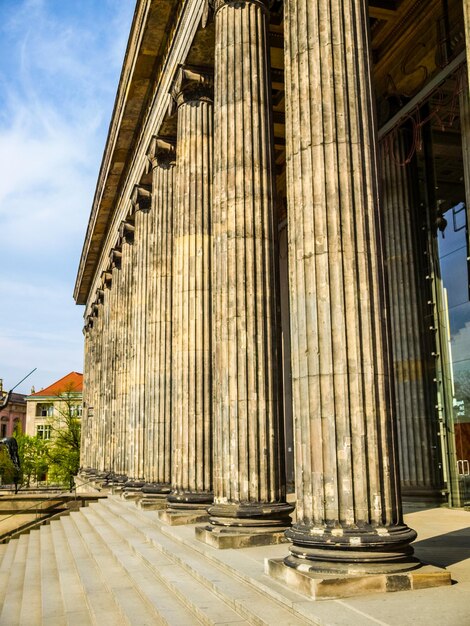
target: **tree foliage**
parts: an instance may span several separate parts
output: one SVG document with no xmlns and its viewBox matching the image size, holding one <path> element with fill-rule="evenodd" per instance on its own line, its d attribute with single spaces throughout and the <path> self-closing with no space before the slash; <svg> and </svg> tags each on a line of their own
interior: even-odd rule
<svg viewBox="0 0 470 626">
<path fill-rule="evenodd" d="M 55 481 L 63 483 L 72 488 L 74 483 L 73 478 L 78 472 L 80 465 L 80 447 L 81 427 L 80 420 L 77 414 L 77 397 L 72 388 L 67 388 L 59 396 L 55 406 L 54 415 L 49 418 L 48 422 L 51 426 L 51 438 L 47 446 L 47 455 L 49 462 L 49 478 Z"/>
<path fill-rule="evenodd" d="M 11 460 L 7 449 L 3 445 L 0 449 L 0 474 L 3 484 L 14 484 L 16 475 L 16 470 L 15 466 Z"/>
<path fill-rule="evenodd" d="M 21 464 L 22 484 L 29 488 L 31 482 L 37 482 L 44 479 L 48 472 L 49 460 L 47 454 L 47 443 L 42 439 L 36 436 L 30 436 L 19 432 L 14 433 L 18 443 L 18 450 Z"/>
</svg>

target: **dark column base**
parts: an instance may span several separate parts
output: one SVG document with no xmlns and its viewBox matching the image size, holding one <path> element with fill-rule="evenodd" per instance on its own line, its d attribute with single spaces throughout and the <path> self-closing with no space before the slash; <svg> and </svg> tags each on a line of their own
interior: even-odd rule
<svg viewBox="0 0 470 626">
<path fill-rule="evenodd" d="M 168 505 L 168 509 L 159 513 L 159 519 L 164 522 L 170 525 L 181 525 L 190 524 L 208 521 L 209 517 L 207 510 L 213 501 L 213 494 L 209 492 L 200 493 L 194 492 L 180 492 L 174 491 L 167 497 Z"/>
<path fill-rule="evenodd" d="M 139 500 L 142 496 L 142 489 L 146 483 L 144 480 L 128 480 L 123 486 L 121 493 L 121 498 L 128 500 Z"/>
<path fill-rule="evenodd" d="M 142 496 L 137 504 L 138 508 L 145 510 L 159 510 L 166 509 L 167 505 L 167 497 L 171 490 L 170 486 L 168 484 L 156 483 L 146 483 L 142 488 Z"/>
<path fill-rule="evenodd" d="M 402 502 L 406 509 L 423 508 L 429 508 L 438 507 L 445 504 L 447 500 L 444 490 L 444 486 L 442 489 L 434 489 L 412 486 L 406 486 L 402 485 L 401 494 L 402 492 Z"/>
<path fill-rule="evenodd" d="M 242 503 L 238 504 L 217 504 L 209 508 L 211 526 L 196 529 L 196 538 L 220 549 L 237 548 L 283 543 L 287 541 L 285 531 L 290 525 L 291 521 L 290 514 L 294 509 L 293 505 L 285 503 Z"/>
<path fill-rule="evenodd" d="M 367 524 L 360 527 L 308 527 L 297 524 L 286 531 L 286 537 L 294 543 L 290 548 L 291 553 L 284 561 L 288 567 L 300 569 L 304 572 L 313 572 L 321 574 L 332 574 L 349 575 L 406 572 L 418 568 L 421 564 L 413 555 L 413 549 L 410 544 L 416 537 L 416 532 L 405 525 L 375 528 Z"/>
</svg>

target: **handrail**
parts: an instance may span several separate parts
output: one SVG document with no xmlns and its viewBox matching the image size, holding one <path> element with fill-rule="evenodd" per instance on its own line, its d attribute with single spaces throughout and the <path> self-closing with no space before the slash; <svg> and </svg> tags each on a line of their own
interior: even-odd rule
<svg viewBox="0 0 470 626">
<path fill-rule="evenodd" d="M 26 512 L 32 509 L 36 509 L 36 515 L 38 515 L 38 506 L 48 501 L 61 496 L 66 493 L 70 493 L 74 492 L 76 500 L 76 485 L 71 491 L 71 489 L 60 491 L 53 496 L 51 494 L 47 497 L 20 511 L 16 511 L 16 512 L 9 515 L 0 520 L 0 524 L 10 518 L 20 513 Z M 89 479 L 91 480 L 81 483 L 83 485 L 87 485 L 92 483 L 94 479 Z M 102 477 L 105 481 L 111 474 L 111 472 Z M 101 491 L 99 487 L 95 488 L 99 491 Z"/>
</svg>

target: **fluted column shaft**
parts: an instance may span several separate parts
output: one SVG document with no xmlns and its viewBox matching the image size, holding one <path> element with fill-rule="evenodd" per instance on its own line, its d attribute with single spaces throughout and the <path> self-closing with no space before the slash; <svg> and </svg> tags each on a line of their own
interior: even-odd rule
<svg viewBox="0 0 470 626">
<path fill-rule="evenodd" d="M 218 0 L 214 5 L 216 30 L 214 112 L 215 117 L 213 226 L 214 248 L 213 271 L 214 384 L 214 505 L 210 510 L 212 524 L 240 526 L 240 518 L 249 518 L 242 525 L 266 524 L 265 518 L 272 518 L 274 526 L 286 523 L 286 513 L 293 509 L 284 503 L 282 436 L 278 348 L 278 325 L 276 271 L 277 255 L 274 200 L 273 141 L 269 46 L 267 40 L 268 8 L 264 1 L 229 2 Z"/>
<path fill-rule="evenodd" d="M 80 464 L 81 468 L 90 468 L 89 456 L 90 434 L 90 424 L 89 407 L 91 403 L 92 391 L 92 367 L 93 335 L 92 323 L 87 316 L 83 330 L 84 336 L 84 349 L 83 394 L 83 406 L 84 408 L 81 423 Z"/>
<path fill-rule="evenodd" d="M 112 280 L 114 296 L 113 300 L 115 317 L 116 317 L 115 325 L 116 329 L 115 340 L 115 374 L 114 411 L 114 458 L 113 471 L 118 474 L 124 474 L 124 465 L 122 455 L 122 423 L 124 419 L 122 403 L 123 365 L 123 349 L 124 351 L 123 339 L 123 275 L 121 259 L 112 266 Z"/>
<path fill-rule="evenodd" d="M 470 35 L 467 36 L 467 75 L 463 78 L 462 89 L 460 96 L 460 122 L 462 138 L 462 149 L 463 159 L 464 179 L 466 195 L 467 225 L 470 225 L 470 77 L 468 72 L 470 72 L 470 64 L 468 60 L 470 57 Z M 466 1 L 466 33 L 470 33 L 470 0 Z"/>
<path fill-rule="evenodd" d="M 130 368 L 134 351 L 134 346 L 131 319 L 132 313 L 132 297 L 134 282 L 132 267 L 133 245 L 132 231 L 127 229 L 128 223 L 123 223 L 121 227 L 122 237 L 122 255 L 120 261 L 120 270 L 121 274 L 120 291 L 121 328 L 120 332 L 121 354 L 120 377 L 120 387 L 118 392 L 119 404 L 119 432 L 118 441 L 120 461 L 119 473 L 129 475 L 130 469 L 130 447 L 132 432 L 129 422 L 130 396 Z"/>
<path fill-rule="evenodd" d="M 102 470 L 102 451 L 101 432 L 103 421 L 103 392 L 104 386 L 103 379 L 104 375 L 103 360 L 104 351 L 103 338 L 103 317 L 101 304 L 94 304 L 96 318 L 95 320 L 97 333 L 96 370 L 96 389 L 94 401 L 93 424 L 93 454 L 92 467 L 98 470 Z"/>
<path fill-rule="evenodd" d="M 144 186 L 135 186 L 132 196 L 134 223 L 134 239 L 132 259 L 132 272 L 134 279 L 134 289 L 132 293 L 131 308 L 131 313 L 129 321 L 134 345 L 130 366 L 130 383 L 129 387 L 130 397 L 129 414 L 130 426 L 129 475 L 136 480 L 144 478 L 146 422 L 145 407 L 145 394 L 147 349 L 146 334 L 147 327 L 148 295 L 147 290 L 148 280 L 149 226 L 150 190 Z"/>
<path fill-rule="evenodd" d="M 347 571 L 350 560 L 365 561 L 363 571 L 373 571 L 375 561 L 380 569 L 384 560 L 396 560 L 396 568 L 410 568 L 408 543 L 417 535 L 402 523 L 396 435 L 391 413 L 389 330 L 384 312 L 383 253 L 378 209 L 376 151 L 369 61 L 367 1 L 357 0 L 285 0 L 286 145 L 294 430 L 295 434 L 297 521 L 286 533 L 293 542 L 286 564 L 296 567 L 308 559 L 313 570 Z"/>
<path fill-rule="evenodd" d="M 110 420 L 107 447 L 109 451 L 109 461 L 108 470 L 112 472 L 116 471 L 116 394 L 118 374 L 117 361 L 117 352 L 118 348 L 117 341 L 118 334 L 117 319 L 117 309 L 116 286 L 112 280 L 112 273 L 108 270 L 103 278 L 104 298 L 109 300 L 109 315 L 110 335 L 109 339 L 111 354 L 109 366 L 111 370 L 110 375 L 109 388 L 109 404 Z"/>
<path fill-rule="evenodd" d="M 171 384 L 174 377 L 172 355 L 172 290 L 173 256 L 173 215 L 175 158 L 174 148 L 155 138 L 149 156 L 152 168 L 152 223 L 150 235 L 149 264 L 149 314 L 147 336 L 147 342 L 149 357 L 147 365 L 146 410 L 148 418 L 148 469 L 146 476 L 149 481 L 160 484 L 163 490 L 167 490 L 171 482 Z"/>
<path fill-rule="evenodd" d="M 177 159 L 176 170 L 176 197 L 174 211 L 173 336 L 172 445 L 172 494 L 168 499 L 173 502 L 203 503 L 212 501 L 211 398 L 211 296 L 210 292 L 211 242 L 210 219 L 212 163 L 212 142 L 213 104 L 205 77 L 181 69 L 172 92 L 178 105 Z"/>
<path fill-rule="evenodd" d="M 433 423 L 435 412 L 434 403 L 431 395 L 432 377 L 426 359 L 430 352 L 425 350 L 426 333 L 430 332 L 428 327 L 423 328 L 422 320 L 426 318 L 426 305 L 418 280 L 419 259 L 418 224 L 413 212 L 417 206 L 410 164 L 405 163 L 409 148 L 406 128 L 396 132 L 393 138 L 393 145 L 388 141 L 382 143 L 381 150 L 382 185 L 382 208 L 384 217 L 385 253 L 389 305 L 392 333 L 393 368 L 396 412 L 402 486 L 404 494 L 414 498 L 440 499 L 442 486 L 439 473 L 437 451 L 437 425 Z"/>
</svg>

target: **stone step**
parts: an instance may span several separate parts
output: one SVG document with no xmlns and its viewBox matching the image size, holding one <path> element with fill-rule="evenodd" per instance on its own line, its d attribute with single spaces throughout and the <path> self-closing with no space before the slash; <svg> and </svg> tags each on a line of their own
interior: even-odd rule
<svg viewBox="0 0 470 626">
<path fill-rule="evenodd" d="M 40 568 L 41 590 L 41 624 L 51 626 L 66 624 L 65 610 L 63 603 L 56 557 L 53 544 L 51 526 L 42 526 L 39 531 L 40 541 Z"/>
<path fill-rule="evenodd" d="M 176 538 L 167 536 L 162 532 L 163 526 L 156 526 L 155 517 L 146 512 L 136 514 L 135 509 L 126 506 L 122 507 L 119 501 L 112 499 L 102 502 L 103 507 L 93 507 L 93 511 L 101 512 L 103 519 L 111 519 L 106 510 L 112 511 L 117 517 L 113 517 L 113 525 L 121 527 L 120 532 L 130 541 L 134 541 L 139 536 L 141 541 L 148 540 L 163 554 L 213 593 L 221 600 L 252 624 L 270 625 L 278 621 L 285 625 L 300 626 L 306 624 L 305 617 L 296 617 L 294 613 L 259 591 L 252 585 L 233 576 L 223 567 L 207 559 L 204 554 L 199 553 L 190 546 L 181 544 Z M 127 528 L 122 526 L 127 523 Z"/>
<path fill-rule="evenodd" d="M 34 624 L 39 624 L 41 619 L 41 583 L 40 560 L 40 535 L 39 530 L 32 530 L 28 536 L 28 544 L 22 598 L 21 610 L 19 620 L 20 626 L 30 626 Z"/>
<path fill-rule="evenodd" d="M 123 568 L 140 592 L 152 606 L 158 615 L 159 623 L 189 626 L 202 624 L 172 595 L 168 594 L 168 590 L 154 575 L 151 571 L 114 530 L 98 516 L 94 515 L 87 509 L 80 518 L 75 516 L 74 520 L 80 528 L 80 532 L 85 535 L 90 543 L 105 543 L 116 562 Z M 160 556 L 161 564 L 166 565 L 171 565 L 166 558 Z M 84 525 L 88 523 L 88 530 Z"/>
<path fill-rule="evenodd" d="M 110 509 L 104 508 L 100 511 L 97 506 L 87 509 L 86 515 L 96 530 L 107 536 L 113 530 L 120 543 L 114 542 L 113 545 L 122 546 L 122 542 L 127 542 L 127 546 L 149 567 L 154 574 L 167 588 L 173 594 L 192 611 L 203 624 L 247 624 L 244 618 L 182 568 L 172 560 L 170 556 L 164 555 L 153 546 L 149 545 L 145 535 L 112 513 Z"/>
<path fill-rule="evenodd" d="M 51 536 L 55 554 L 56 562 L 60 564 L 58 572 L 65 614 L 65 619 L 67 624 L 78 624 L 81 626 L 92 626 L 93 622 L 88 606 L 87 600 L 84 589 L 77 571 L 74 560 L 66 539 L 62 524 L 59 521 L 51 522 Z"/>
<path fill-rule="evenodd" d="M 78 575 L 82 584 L 93 623 L 100 624 L 108 623 L 117 626 L 123 626 L 130 623 L 123 615 L 110 588 L 110 579 L 114 573 L 99 569 L 89 552 L 85 540 L 77 530 L 72 520 L 72 515 L 58 521 L 62 526 L 68 547 L 73 558 Z"/>
<path fill-rule="evenodd" d="M 18 544 L 18 540 L 14 540 L 7 543 L 8 544 L 3 544 L 6 548 L 4 553 L 0 567 L 0 606 L 2 608 L 5 597 L 7 586 L 8 579 L 12 570 L 16 552 Z"/>
<path fill-rule="evenodd" d="M 267 599 L 271 598 L 278 605 L 288 610 L 299 619 L 302 624 L 320 624 L 324 626 L 373 626 L 377 623 L 375 619 L 355 610 L 354 607 L 340 600 L 330 602 L 314 601 L 296 592 L 265 574 L 265 558 L 283 558 L 287 553 L 288 545 L 263 546 L 240 549 L 218 550 L 196 539 L 195 534 L 195 526 L 176 527 L 162 524 L 154 512 L 142 511 L 138 510 L 137 513 L 143 523 L 150 523 L 152 527 L 181 545 L 186 550 L 192 549 L 203 557 L 205 561 L 216 564 L 222 571 L 247 584 Z M 121 505 L 128 510 L 119 512 L 121 516 L 131 513 L 131 518 L 135 519 L 131 506 L 116 499 L 112 498 L 108 501 L 103 501 L 103 506 Z"/>
<path fill-rule="evenodd" d="M 14 560 L 11 566 L 10 575 L 7 581 L 3 605 L 0 616 L 0 626 L 12 626 L 18 624 L 21 608 L 21 601 L 23 592 L 28 544 L 28 537 L 24 536 L 19 538 Z"/>
</svg>

